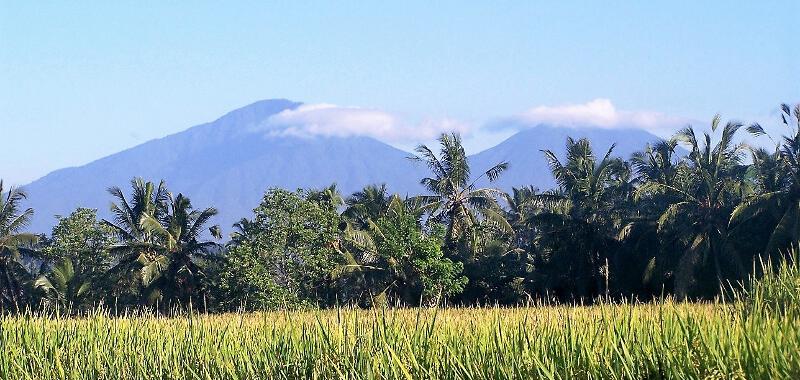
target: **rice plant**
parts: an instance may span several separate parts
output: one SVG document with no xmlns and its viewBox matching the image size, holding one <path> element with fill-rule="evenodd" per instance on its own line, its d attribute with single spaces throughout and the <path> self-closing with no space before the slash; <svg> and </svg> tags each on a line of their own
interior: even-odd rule
<svg viewBox="0 0 800 380">
<path fill-rule="evenodd" d="M 4 379 L 282 379 L 328 378 L 353 379 L 499 379 L 522 378 L 547 379 L 594 378 L 656 379 L 661 378 L 711 379 L 762 378 L 797 378 L 800 374 L 800 320 L 795 315 L 742 313 L 733 306 L 720 303 L 695 304 L 664 301 L 652 304 L 603 304 L 589 307 L 541 305 L 521 308 L 381 309 L 371 310 L 347 309 L 214 315 L 187 314 L 181 317 L 164 317 L 139 313 L 116 318 L 99 311 L 81 318 L 36 314 L 0 318 L 0 376 Z"/>
</svg>

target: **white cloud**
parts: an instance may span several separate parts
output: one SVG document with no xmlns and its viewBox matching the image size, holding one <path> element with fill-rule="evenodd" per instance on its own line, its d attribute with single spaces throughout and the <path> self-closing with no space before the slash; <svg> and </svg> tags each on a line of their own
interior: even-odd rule
<svg viewBox="0 0 800 380">
<path fill-rule="evenodd" d="M 600 98 L 581 104 L 575 104 L 556 106 L 537 106 L 517 116 L 513 120 L 526 125 L 549 124 L 577 127 L 595 127 L 612 129 L 617 128 L 634 128 L 643 129 L 659 135 L 668 135 L 686 124 L 689 120 L 653 111 L 636 111 L 618 110 L 609 99 Z"/>
<path fill-rule="evenodd" d="M 628 128 L 637 128 L 646 130 L 663 137 L 668 137 L 679 128 L 687 124 L 689 120 L 651 111 L 636 111 L 618 110 L 609 99 L 596 99 L 586 103 L 555 106 L 538 106 L 512 117 L 485 125 L 480 129 L 453 119 L 425 119 L 420 122 L 411 123 L 395 114 L 377 109 L 337 105 L 324 103 L 302 105 L 294 109 L 284 111 L 272 116 L 255 128 L 269 136 L 297 136 L 302 137 L 325 136 L 335 137 L 368 136 L 398 146 L 409 146 L 422 142 L 431 142 L 443 132 L 458 132 L 468 140 L 516 130 L 541 124 L 548 124 L 571 127 Z"/>
<path fill-rule="evenodd" d="M 434 120 L 426 120 L 415 125 L 405 122 L 395 115 L 380 110 L 356 107 L 346 107 L 329 104 L 311 104 L 300 106 L 294 109 L 281 112 L 269 118 L 259 129 L 266 129 L 268 136 L 298 136 L 302 137 L 321 136 L 346 137 L 351 136 L 370 136 L 388 142 L 404 142 L 433 139 L 443 132 L 455 131 L 463 134 L 469 133 L 470 128 L 466 125 L 450 119 Z"/>
</svg>

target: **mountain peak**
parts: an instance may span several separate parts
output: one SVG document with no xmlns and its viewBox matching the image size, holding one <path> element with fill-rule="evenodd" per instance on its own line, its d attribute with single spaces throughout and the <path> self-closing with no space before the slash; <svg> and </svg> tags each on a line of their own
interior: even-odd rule
<svg viewBox="0 0 800 380">
<path fill-rule="evenodd" d="M 186 193 L 198 207 L 215 206 L 221 212 L 214 220 L 226 229 L 239 218 L 249 216 L 264 192 L 272 186 L 290 189 L 323 187 L 336 182 L 345 193 L 354 192 L 367 185 L 384 182 L 393 190 L 404 194 L 416 192 L 423 169 L 410 164 L 406 158 L 408 154 L 374 139 L 365 137 L 333 137 L 322 139 L 309 139 L 292 136 L 275 136 L 267 139 L 258 130 L 272 115 L 298 107 L 301 103 L 283 99 L 272 99 L 259 101 L 232 111 L 217 119 L 159 139 L 152 140 L 115 154 L 102 158 L 80 167 L 58 170 L 26 186 L 31 206 L 37 211 L 30 227 L 35 231 L 44 232 L 49 230 L 55 221 L 52 215 L 66 215 L 77 207 L 97 208 L 101 217 L 111 217 L 108 206 L 112 199 L 105 189 L 111 186 L 125 186 L 133 176 L 154 181 L 165 180 L 171 191 Z"/>
<path fill-rule="evenodd" d="M 227 113 L 213 122 L 212 124 L 229 124 L 246 125 L 260 122 L 268 118 L 273 115 L 289 109 L 293 109 L 298 107 L 304 103 L 296 102 L 290 100 L 278 98 L 279 99 L 267 99 L 258 101 L 234 110 Z"/>
</svg>

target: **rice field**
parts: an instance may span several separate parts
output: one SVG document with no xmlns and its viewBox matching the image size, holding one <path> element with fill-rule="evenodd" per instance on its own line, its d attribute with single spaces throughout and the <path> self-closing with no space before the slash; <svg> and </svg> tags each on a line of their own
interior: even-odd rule
<svg viewBox="0 0 800 380">
<path fill-rule="evenodd" d="M 649 303 L 620 303 L 604 302 L 591 306 L 561 306 L 539 305 L 521 308 L 395 308 L 367 310 L 344 308 L 330 310 L 286 311 L 210 315 L 191 313 L 171 317 L 142 313 L 114 316 L 100 310 L 81 317 L 66 317 L 53 313 L 37 312 L 0 316 L 0 379 L 523 379 L 800 379 L 800 260 L 783 260 L 777 269 L 763 264 L 760 279 L 722 299 L 707 303 L 675 302 L 669 298 Z"/>
<path fill-rule="evenodd" d="M 608 304 L 586 307 L 477 308 L 297 311 L 215 315 L 189 315 L 169 318 L 146 315 L 113 318 L 101 312 L 80 319 L 41 315 L 11 316 L 0 318 L 0 375 L 4 379 L 416 379 L 494 379 L 525 378 L 540 379 L 611 378 L 640 379 L 681 378 L 685 379 L 800 378 L 800 320 L 793 315 L 746 312 L 735 306 L 722 304 L 694 304 L 665 301 L 654 304 L 624 305 Z"/>
</svg>

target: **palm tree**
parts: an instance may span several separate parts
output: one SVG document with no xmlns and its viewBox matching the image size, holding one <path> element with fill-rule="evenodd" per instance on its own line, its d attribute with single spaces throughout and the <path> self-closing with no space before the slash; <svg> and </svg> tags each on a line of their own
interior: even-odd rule
<svg viewBox="0 0 800 380">
<path fill-rule="evenodd" d="M 324 188 L 318 189 L 310 190 L 306 192 L 306 199 L 309 201 L 315 202 L 319 204 L 327 204 L 335 208 L 337 208 L 343 204 L 344 200 L 335 183 L 334 183 L 329 186 Z"/>
<path fill-rule="evenodd" d="M 498 163 L 473 180 L 470 176 L 471 170 L 459 134 L 441 134 L 438 140 L 440 144 L 440 153 L 439 157 L 427 145 L 421 145 L 416 148 L 417 155 L 410 157 L 413 161 L 425 163 L 433 175 L 422 179 L 421 184 L 432 194 L 420 196 L 415 199 L 424 211 L 429 212 L 432 221 L 445 223 L 447 228 L 445 238 L 451 249 L 457 244 L 466 244 L 472 255 L 479 240 L 477 230 L 482 220 L 510 232 L 510 226 L 501 213 L 495 198 L 502 194 L 499 190 L 490 188 L 478 188 L 477 183 L 482 180 L 494 181 L 510 166 L 505 162 Z"/>
<path fill-rule="evenodd" d="M 384 304 L 390 299 L 413 305 L 420 300 L 423 304 L 432 305 L 437 304 L 442 298 L 458 293 L 463 289 L 464 280 L 460 278 L 461 266 L 442 256 L 440 236 L 441 228 L 431 236 L 420 230 L 418 211 L 411 209 L 398 195 L 393 195 L 377 219 L 368 219 L 368 226 L 364 229 L 355 229 L 348 223 L 343 233 L 342 244 L 337 247 L 344 256 L 344 263 L 333 270 L 332 277 L 337 278 L 347 275 L 351 285 L 347 288 L 351 293 L 347 299 L 360 301 L 363 305 L 379 305 Z"/>
<path fill-rule="evenodd" d="M 49 274 L 40 276 L 34 283 L 34 287 L 40 290 L 44 295 L 44 299 L 54 304 L 61 306 L 74 306 L 79 304 L 87 294 L 91 287 L 91 283 L 76 272 L 72 260 L 66 259 L 54 266 Z"/>
<path fill-rule="evenodd" d="M 507 220 L 512 226 L 519 222 L 521 222 L 529 211 L 530 208 L 534 206 L 535 200 L 535 195 L 540 192 L 535 186 L 527 186 L 519 188 L 513 187 L 511 193 L 503 193 L 501 197 L 505 200 L 507 207 Z"/>
<path fill-rule="evenodd" d="M 203 275 L 200 263 L 215 249 L 216 243 L 199 240 L 205 225 L 218 212 L 214 209 L 193 210 L 190 200 L 179 193 L 176 198 L 170 194 L 162 180 L 157 188 L 153 183 L 137 178 L 132 181 L 133 195 L 129 203 L 123 192 L 115 187 L 108 190 L 120 202 L 112 204 L 112 211 L 115 215 L 115 223 L 103 220 L 117 232 L 122 242 L 112 248 L 111 252 L 119 257 L 117 264 L 110 270 L 114 274 L 119 274 L 128 281 L 123 286 L 132 287 L 143 294 L 143 300 L 151 303 L 163 299 L 170 301 L 189 302 L 192 292 L 199 289 Z M 212 236 L 220 238 L 219 228 L 215 225 L 209 229 Z"/>
<path fill-rule="evenodd" d="M 181 194 L 174 197 L 170 196 L 169 212 L 165 219 L 160 221 L 149 215 L 144 215 L 140 223 L 143 229 L 159 237 L 153 247 L 157 255 L 143 266 L 141 270 L 143 284 L 147 289 L 149 300 L 157 299 L 176 300 L 183 304 L 191 302 L 193 296 L 203 291 L 205 275 L 203 268 L 204 261 L 209 260 L 220 247 L 217 243 L 210 241 L 202 241 L 201 236 L 205 230 L 205 225 L 219 212 L 213 208 L 207 208 L 203 210 L 194 210 L 189 199 Z M 208 229 L 213 238 L 221 239 L 221 235 L 218 226 L 213 226 Z"/>
<path fill-rule="evenodd" d="M 535 237 L 527 223 L 529 216 L 537 212 L 541 211 L 537 202 L 536 197 L 539 193 L 538 189 L 532 186 L 518 188 L 514 187 L 511 193 L 503 193 L 502 196 L 506 204 L 505 217 L 515 233 L 514 241 L 512 245 L 517 248 L 522 248 L 526 246 L 531 246 Z"/>
<path fill-rule="evenodd" d="M 768 254 L 774 254 L 800 240 L 800 180 L 800 104 L 796 105 L 792 111 L 788 105 L 782 104 L 782 124 L 791 131 L 788 135 L 784 135 L 781 143 L 777 144 L 774 152 L 770 153 L 763 149 L 753 150 L 752 156 L 759 192 L 743 201 L 733 212 L 730 219 L 730 226 L 744 226 L 744 222 L 754 219 L 764 214 L 768 214 L 775 219 L 774 227 L 770 232 L 764 252 Z M 756 136 L 767 135 L 759 124 L 754 124 L 747 128 L 750 133 Z"/>
<path fill-rule="evenodd" d="M 168 211 L 169 194 L 165 182 L 161 181 L 157 187 L 151 182 L 146 182 L 141 178 L 135 178 L 131 181 L 132 195 L 129 202 L 123 191 L 118 187 L 112 187 L 107 190 L 119 202 L 111 204 L 111 210 L 114 215 L 114 221 L 103 220 L 103 223 L 112 228 L 125 243 L 126 248 L 132 248 L 136 244 L 146 246 L 154 242 L 155 236 L 142 227 L 141 220 L 146 215 L 160 221 L 164 220 Z"/>
<path fill-rule="evenodd" d="M 663 139 L 652 145 L 648 144 L 643 151 L 632 153 L 631 162 L 642 182 L 653 182 L 665 184 L 671 184 L 675 181 L 678 170 L 678 163 L 675 157 L 675 153 L 678 143 L 675 139 L 667 141 Z"/>
<path fill-rule="evenodd" d="M 701 277 L 700 270 L 713 268 L 715 276 L 701 276 L 707 279 L 712 277 L 717 281 L 706 281 L 707 291 L 711 291 L 724 277 L 724 264 L 734 264 L 737 270 L 741 270 L 741 263 L 728 245 L 728 220 L 733 207 L 741 196 L 744 168 L 741 164 L 744 145 L 734 142 L 735 134 L 742 127 L 741 123 L 730 121 L 722 129 L 720 140 L 712 145 L 712 136 L 704 133 L 703 143 L 699 141 L 693 128 L 689 125 L 675 135 L 674 140 L 690 149 L 684 165 L 680 169 L 674 184 L 650 181 L 643 187 L 662 190 L 675 197 L 675 201 L 668 206 L 658 218 L 658 232 L 684 249 L 675 272 L 675 293 L 680 298 L 686 297 L 691 289 L 697 287 L 697 280 Z M 711 132 L 716 132 L 720 125 L 720 118 L 718 114 L 711 122 Z"/>
<path fill-rule="evenodd" d="M 621 184 L 626 183 L 627 169 L 620 159 L 611 157 L 614 148 L 613 144 L 599 161 L 596 157 L 588 140 L 567 138 L 566 157 L 564 163 L 550 150 L 543 151 L 552 173 L 558 185 L 558 190 L 534 195 L 535 200 L 543 210 L 529 217 L 527 222 L 540 228 L 546 244 L 555 255 L 568 255 L 552 260 L 557 264 L 565 267 L 554 268 L 554 275 L 561 278 L 561 283 L 570 283 L 579 287 L 578 292 L 583 295 L 591 294 L 590 286 L 593 282 L 597 291 L 608 290 L 608 268 L 606 261 L 610 248 L 616 244 L 615 233 L 619 229 L 622 218 L 617 207 Z M 603 276 L 607 285 L 603 286 Z"/>
<path fill-rule="evenodd" d="M 257 229 L 258 228 L 257 223 L 247 218 L 241 218 L 239 221 L 233 224 L 234 231 L 230 235 L 230 241 L 227 246 L 231 247 L 245 244 L 255 241 Z"/>
<path fill-rule="evenodd" d="M 367 207 L 352 210 L 358 218 L 364 218 L 362 227 L 361 221 L 353 222 L 347 221 L 340 225 L 342 232 L 342 238 L 335 247 L 343 258 L 343 262 L 333 270 L 332 275 L 333 279 L 348 278 L 350 282 L 348 286 L 349 298 L 367 305 L 384 302 L 391 287 L 396 285 L 390 281 L 395 276 L 403 273 L 397 260 L 380 256 L 376 242 L 383 233 L 378 223 L 379 218 L 390 215 L 395 216 L 406 215 L 409 211 L 406 206 L 397 195 L 389 197 L 384 208 L 377 210 L 373 208 L 374 204 Z M 380 198 L 375 196 L 381 195 L 381 189 L 373 187 L 360 192 L 371 196 L 355 195 L 347 200 L 353 201 L 357 199 L 373 201 Z M 376 215 L 367 215 L 361 211 L 368 211 Z"/>
<path fill-rule="evenodd" d="M 132 290 L 136 292 L 142 285 L 141 278 L 138 274 L 143 266 L 152 261 L 156 256 L 153 246 L 156 242 L 156 236 L 145 229 L 140 223 L 146 214 L 158 220 L 163 220 L 168 210 L 167 203 L 169 196 L 166 184 L 162 181 L 156 186 L 151 182 L 147 182 L 140 178 L 133 178 L 130 183 L 132 191 L 130 201 L 119 187 L 109 187 L 108 192 L 117 200 L 111 204 L 111 211 L 114 216 L 113 221 L 103 219 L 102 223 L 108 226 L 117 236 L 119 243 L 111 247 L 109 251 L 115 258 L 116 262 L 109 271 L 117 292 L 127 293 Z"/>
<path fill-rule="evenodd" d="M 644 150 L 632 154 L 630 164 L 636 176 L 633 182 L 638 186 L 633 192 L 633 203 L 625 224 L 618 234 L 618 238 L 633 255 L 626 261 L 623 269 L 627 272 L 627 288 L 644 290 L 649 288 L 650 292 L 659 291 L 664 287 L 663 276 L 668 270 L 675 252 L 660 249 L 664 246 L 659 240 L 657 219 L 671 203 L 678 201 L 677 197 L 652 183 L 675 187 L 682 164 L 676 154 L 678 143 L 674 138 L 647 145 Z"/>
<path fill-rule="evenodd" d="M 368 228 L 370 220 L 374 221 L 381 217 L 387 210 L 392 198 L 388 193 L 385 183 L 380 185 L 368 185 L 361 190 L 354 193 L 345 200 L 346 208 L 342 215 L 355 223 L 358 228 L 363 229 Z"/>
<path fill-rule="evenodd" d="M 31 253 L 29 247 L 36 243 L 37 235 L 21 232 L 28 224 L 33 214 L 33 208 L 21 209 L 21 202 L 27 198 L 25 191 L 12 187 L 6 192 L 4 192 L 3 180 L 0 180 L 0 272 L 0 297 L 2 297 L 2 304 L 18 308 L 23 294 L 22 286 L 28 273 L 21 261 L 22 254 Z"/>
</svg>

